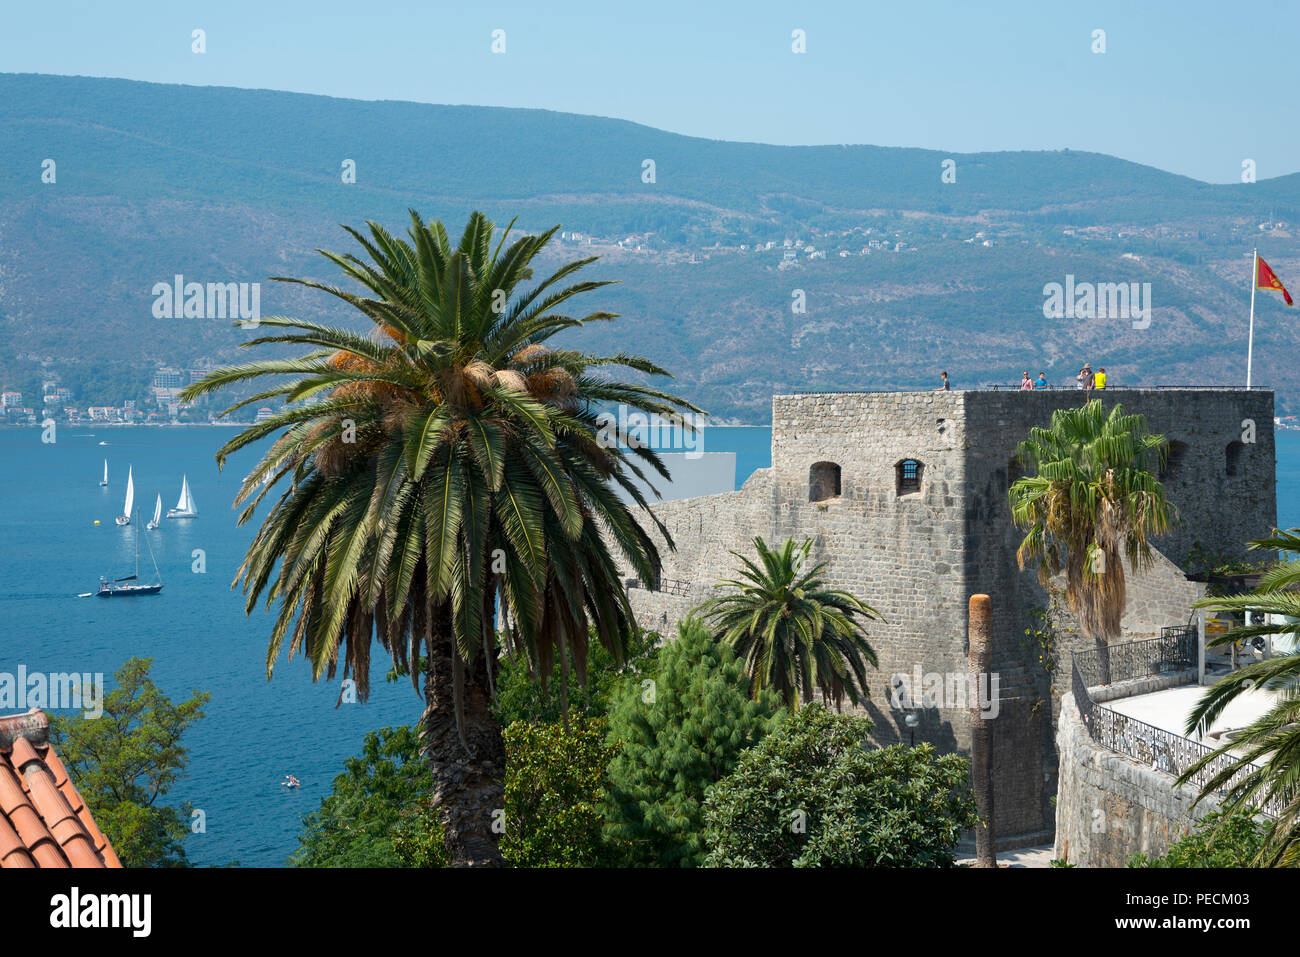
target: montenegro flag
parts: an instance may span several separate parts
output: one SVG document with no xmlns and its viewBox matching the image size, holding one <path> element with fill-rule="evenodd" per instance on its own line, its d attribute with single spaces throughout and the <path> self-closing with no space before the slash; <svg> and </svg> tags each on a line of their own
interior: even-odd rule
<svg viewBox="0 0 1300 957">
<path fill-rule="evenodd" d="M 1257 267 L 1256 288 L 1260 289 L 1280 291 L 1284 298 L 1285 303 L 1289 306 L 1294 304 L 1291 296 L 1272 270 L 1262 258 L 1256 257 Z"/>
</svg>

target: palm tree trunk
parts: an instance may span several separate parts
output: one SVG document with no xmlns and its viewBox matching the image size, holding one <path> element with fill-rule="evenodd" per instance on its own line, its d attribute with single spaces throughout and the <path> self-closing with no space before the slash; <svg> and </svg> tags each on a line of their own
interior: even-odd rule
<svg viewBox="0 0 1300 957">
<path fill-rule="evenodd" d="M 1095 639 L 1097 654 L 1099 681 L 1100 685 L 1109 685 L 1111 681 L 1111 675 L 1108 637 L 1100 636 Z"/>
<path fill-rule="evenodd" d="M 442 821 L 446 846 L 453 867 L 501 866 L 505 863 L 498 847 L 500 824 L 503 820 L 505 755 L 501 730 L 493 713 L 488 670 L 492 663 L 482 656 L 464 669 L 463 739 L 457 728 L 454 704 L 453 646 L 450 639 L 442 638 L 429 643 L 425 688 L 426 707 L 423 718 L 426 755 L 434 780 L 432 799 Z"/>
</svg>

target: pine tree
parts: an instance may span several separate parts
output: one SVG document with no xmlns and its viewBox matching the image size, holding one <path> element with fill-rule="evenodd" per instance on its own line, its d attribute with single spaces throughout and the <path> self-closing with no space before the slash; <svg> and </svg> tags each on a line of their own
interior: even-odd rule
<svg viewBox="0 0 1300 957">
<path fill-rule="evenodd" d="M 680 624 L 678 639 L 663 649 L 655 682 L 629 682 L 618 692 L 610 717 L 610 738 L 620 748 L 610 766 L 605 830 L 607 841 L 624 849 L 628 863 L 651 866 L 700 866 L 707 851 L 702 840 L 703 802 L 706 789 L 732 771 L 742 752 L 762 739 L 775 722 L 780 702 L 766 691 L 756 700 L 750 699 L 748 678 L 729 646 L 715 640 L 701 622 L 692 619 Z"/>
</svg>

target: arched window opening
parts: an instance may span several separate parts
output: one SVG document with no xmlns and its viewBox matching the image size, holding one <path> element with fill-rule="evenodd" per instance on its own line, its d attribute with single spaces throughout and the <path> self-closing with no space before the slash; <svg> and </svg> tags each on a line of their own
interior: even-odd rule
<svg viewBox="0 0 1300 957">
<path fill-rule="evenodd" d="M 818 502 L 841 496 L 841 468 L 837 463 L 823 461 L 815 463 L 811 466 L 809 482 L 809 502 Z"/>
<path fill-rule="evenodd" d="M 1190 446 L 1183 442 L 1175 440 L 1170 443 L 1166 459 L 1158 474 L 1159 481 L 1165 482 L 1178 477 Z"/>
<path fill-rule="evenodd" d="M 1225 467 L 1227 476 L 1234 477 L 1238 475 L 1240 470 L 1241 459 L 1245 450 L 1245 446 L 1242 442 L 1235 440 L 1227 445 L 1225 449 Z"/>
<path fill-rule="evenodd" d="M 1024 470 L 1023 465 L 1019 456 L 1015 455 L 1008 460 L 1007 467 L 1007 480 L 1008 488 L 1016 482 L 1020 478 L 1024 477 Z"/>
</svg>

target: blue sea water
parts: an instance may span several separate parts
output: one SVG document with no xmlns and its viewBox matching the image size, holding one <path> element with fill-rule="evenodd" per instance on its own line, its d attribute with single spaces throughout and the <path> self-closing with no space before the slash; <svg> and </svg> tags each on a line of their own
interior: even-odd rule
<svg viewBox="0 0 1300 957">
<path fill-rule="evenodd" d="M 237 526 L 229 504 L 253 459 L 236 457 L 221 473 L 212 454 L 233 432 L 213 427 L 168 428 L 63 429 L 54 444 L 42 444 L 39 430 L 0 430 L 0 666 L 0 672 L 103 672 L 107 678 L 130 656 L 152 657 L 154 680 L 176 701 L 199 689 L 212 695 L 205 718 L 188 731 L 182 743 L 191 751 L 188 772 L 165 799 L 172 803 L 188 801 L 206 813 L 206 832 L 186 839 L 192 862 L 207 865 L 279 866 L 294 849 L 302 815 L 316 808 L 347 757 L 358 753 L 366 731 L 415 721 L 422 704 L 408 683 L 385 684 L 383 661 L 376 661 L 369 704 L 335 706 L 339 681 L 313 684 L 305 662 L 280 660 L 269 683 L 265 673 L 266 639 L 272 619 L 262 608 L 246 617 L 242 593 L 229 589 L 254 528 Z M 176 503 L 183 474 L 188 476 L 201 516 L 194 521 L 167 521 L 150 537 L 165 586 L 158 597 L 107 600 L 74 597 L 95 588 L 99 577 L 129 575 L 135 563 L 135 529 L 117 527 L 112 520 L 120 512 L 128 464 L 132 466 L 141 521 L 151 513 L 155 495 L 162 494 L 165 509 Z M 770 429 L 712 427 L 705 433 L 706 450 L 737 452 L 737 488 L 756 469 L 770 465 Z M 1300 432 L 1278 433 L 1278 514 L 1282 527 L 1300 526 Z M 279 783 L 290 772 L 303 782 L 299 791 L 284 791 Z M 110 486 L 98 488 L 103 458 L 110 460 Z M 142 578 L 149 581 L 153 568 L 142 545 Z M 195 550 L 202 550 L 207 571 L 194 572 Z"/>
</svg>

